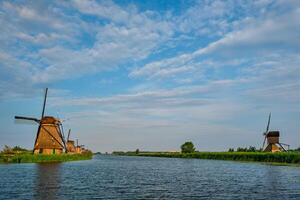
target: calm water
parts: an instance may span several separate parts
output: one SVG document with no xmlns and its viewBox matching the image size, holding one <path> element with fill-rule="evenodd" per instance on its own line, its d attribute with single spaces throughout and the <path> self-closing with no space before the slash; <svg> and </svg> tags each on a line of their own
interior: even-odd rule
<svg viewBox="0 0 300 200">
<path fill-rule="evenodd" d="M 0 199 L 300 199 L 300 167 L 274 166 L 251 163 L 245 163 L 226 161 L 189 159 L 179 159 L 136 157 L 102 156 L 95 156 L 93 160 L 55 164 L 20 164 L 0 165 Z"/>
</svg>

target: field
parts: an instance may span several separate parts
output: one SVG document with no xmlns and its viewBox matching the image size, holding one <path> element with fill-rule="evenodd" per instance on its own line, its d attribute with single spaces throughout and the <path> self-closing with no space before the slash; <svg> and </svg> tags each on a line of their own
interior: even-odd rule
<svg viewBox="0 0 300 200">
<path fill-rule="evenodd" d="M 87 160 L 92 159 L 92 153 L 78 154 L 74 154 L 48 155 L 35 155 L 31 153 L 29 153 L 25 152 L 27 153 L 11 154 L 5 154 L 1 153 L 0 156 L 0 163 L 36 163 L 55 162 L 64 162 L 68 161 Z"/>
<path fill-rule="evenodd" d="M 205 159 L 226 160 L 241 161 L 264 162 L 280 163 L 295 164 L 300 164 L 300 152 L 284 152 L 276 153 L 254 152 L 196 152 L 192 153 L 168 152 L 141 152 L 137 154 L 134 152 L 115 152 L 116 155 L 139 156 L 165 157 L 172 158 L 190 158 Z"/>
</svg>

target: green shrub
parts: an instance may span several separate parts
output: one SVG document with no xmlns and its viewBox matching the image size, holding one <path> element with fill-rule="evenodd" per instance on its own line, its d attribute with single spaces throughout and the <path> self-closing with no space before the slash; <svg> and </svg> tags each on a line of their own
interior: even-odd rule
<svg viewBox="0 0 300 200">
<path fill-rule="evenodd" d="M 190 142 L 185 142 L 185 143 L 181 145 L 181 152 L 184 153 L 191 153 L 195 152 L 194 144 L 193 143 L 189 141 Z"/>
</svg>

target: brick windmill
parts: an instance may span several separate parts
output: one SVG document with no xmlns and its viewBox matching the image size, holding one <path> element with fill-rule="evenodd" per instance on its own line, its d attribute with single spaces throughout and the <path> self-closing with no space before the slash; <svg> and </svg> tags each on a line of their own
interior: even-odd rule
<svg viewBox="0 0 300 200">
<path fill-rule="evenodd" d="M 42 114 L 40 119 L 30 117 L 16 116 L 15 115 L 15 119 L 26 120 L 34 121 L 35 122 L 39 125 L 38 128 L 34 145 L 33 153 L 36 154 L 60 154 L 67 150 L 63 134 L 63 129 L 62 124 L 60 120 L 52 116 L 44 116 L 45 109 L 47 97 L 48 88 L 46 88 L 44 99 Z"/>
<path fill-rule="evenodd" d="M 269 129 L 271 116 L 271 112 L 269 115 L 266 131 L 262 134 L 264 135 L 264 140 L 262 148 L 263 151 L 268 152 L 277 152 L 286 151 L 286 149 L 281 145 L 284 145 L 288 147 L 289 150 L 289 145 L 282 143 L 279 142 L 280 131 L 276 130 L 277 131 L 270 131 Z M 265 148 L 265 143 L 267 140 L 267 145 Z"/>
</svg>

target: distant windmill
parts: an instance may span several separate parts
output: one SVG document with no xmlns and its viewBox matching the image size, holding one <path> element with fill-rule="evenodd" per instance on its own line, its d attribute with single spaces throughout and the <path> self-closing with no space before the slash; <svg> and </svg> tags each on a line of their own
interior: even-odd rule
<svg viewBox="0 0 300 200">
<path fill-rule="evenodd" d="M 75 149 L 76 153 L 77 153 L 81 154 L 84 150 L 84 145 L 79 145 L 79 142 L 78 141 L 80 140 L 76 139 L 76 151 Z"/>
<path fill-rule="evenodd" d="M 44 116 L 47 97 L 48 88 L 46 88 L 45 93 L 42 114 L 40 119 L 30 117 L 16 116 L 15 115 L 15 119 L 28 120 L 33 121 L 39 124 L 37 132 L 33 150 L 34 154 L 60 154 L 64 152 L 64 149 L 66 152 L 66 147 L 64 138 L 63 133 L 63 129 L 62 124 L 60 120 L 51 116 Z"/>
<path fill-rule="evenodd" d="M 289 145 L 281 143 L 279 141 L 280 132 L 278 131 L 269 131 L 271 116 L 271 112 L 269 115 L 266 131 L 262 134 L 265 136 L 264 139 L 263 145 L 262 147 L 263 151 L 268 152 L 273 152 L 286 151 L 284 147 L 281 145 L 284 145 L 288 147 L 289 150 Z M 265 148 L 265 143 L 267 140 L 267 145 Z"/>
<path fill-rule="evenodd" d="M 70 140 L 71 129 L 69 129 L 67 139 L 67 145 L 66 143 L 68 153 L 75 153 L 76 152 L 76 148 L 75 145 L 74 140 Z"/>
</svg>

